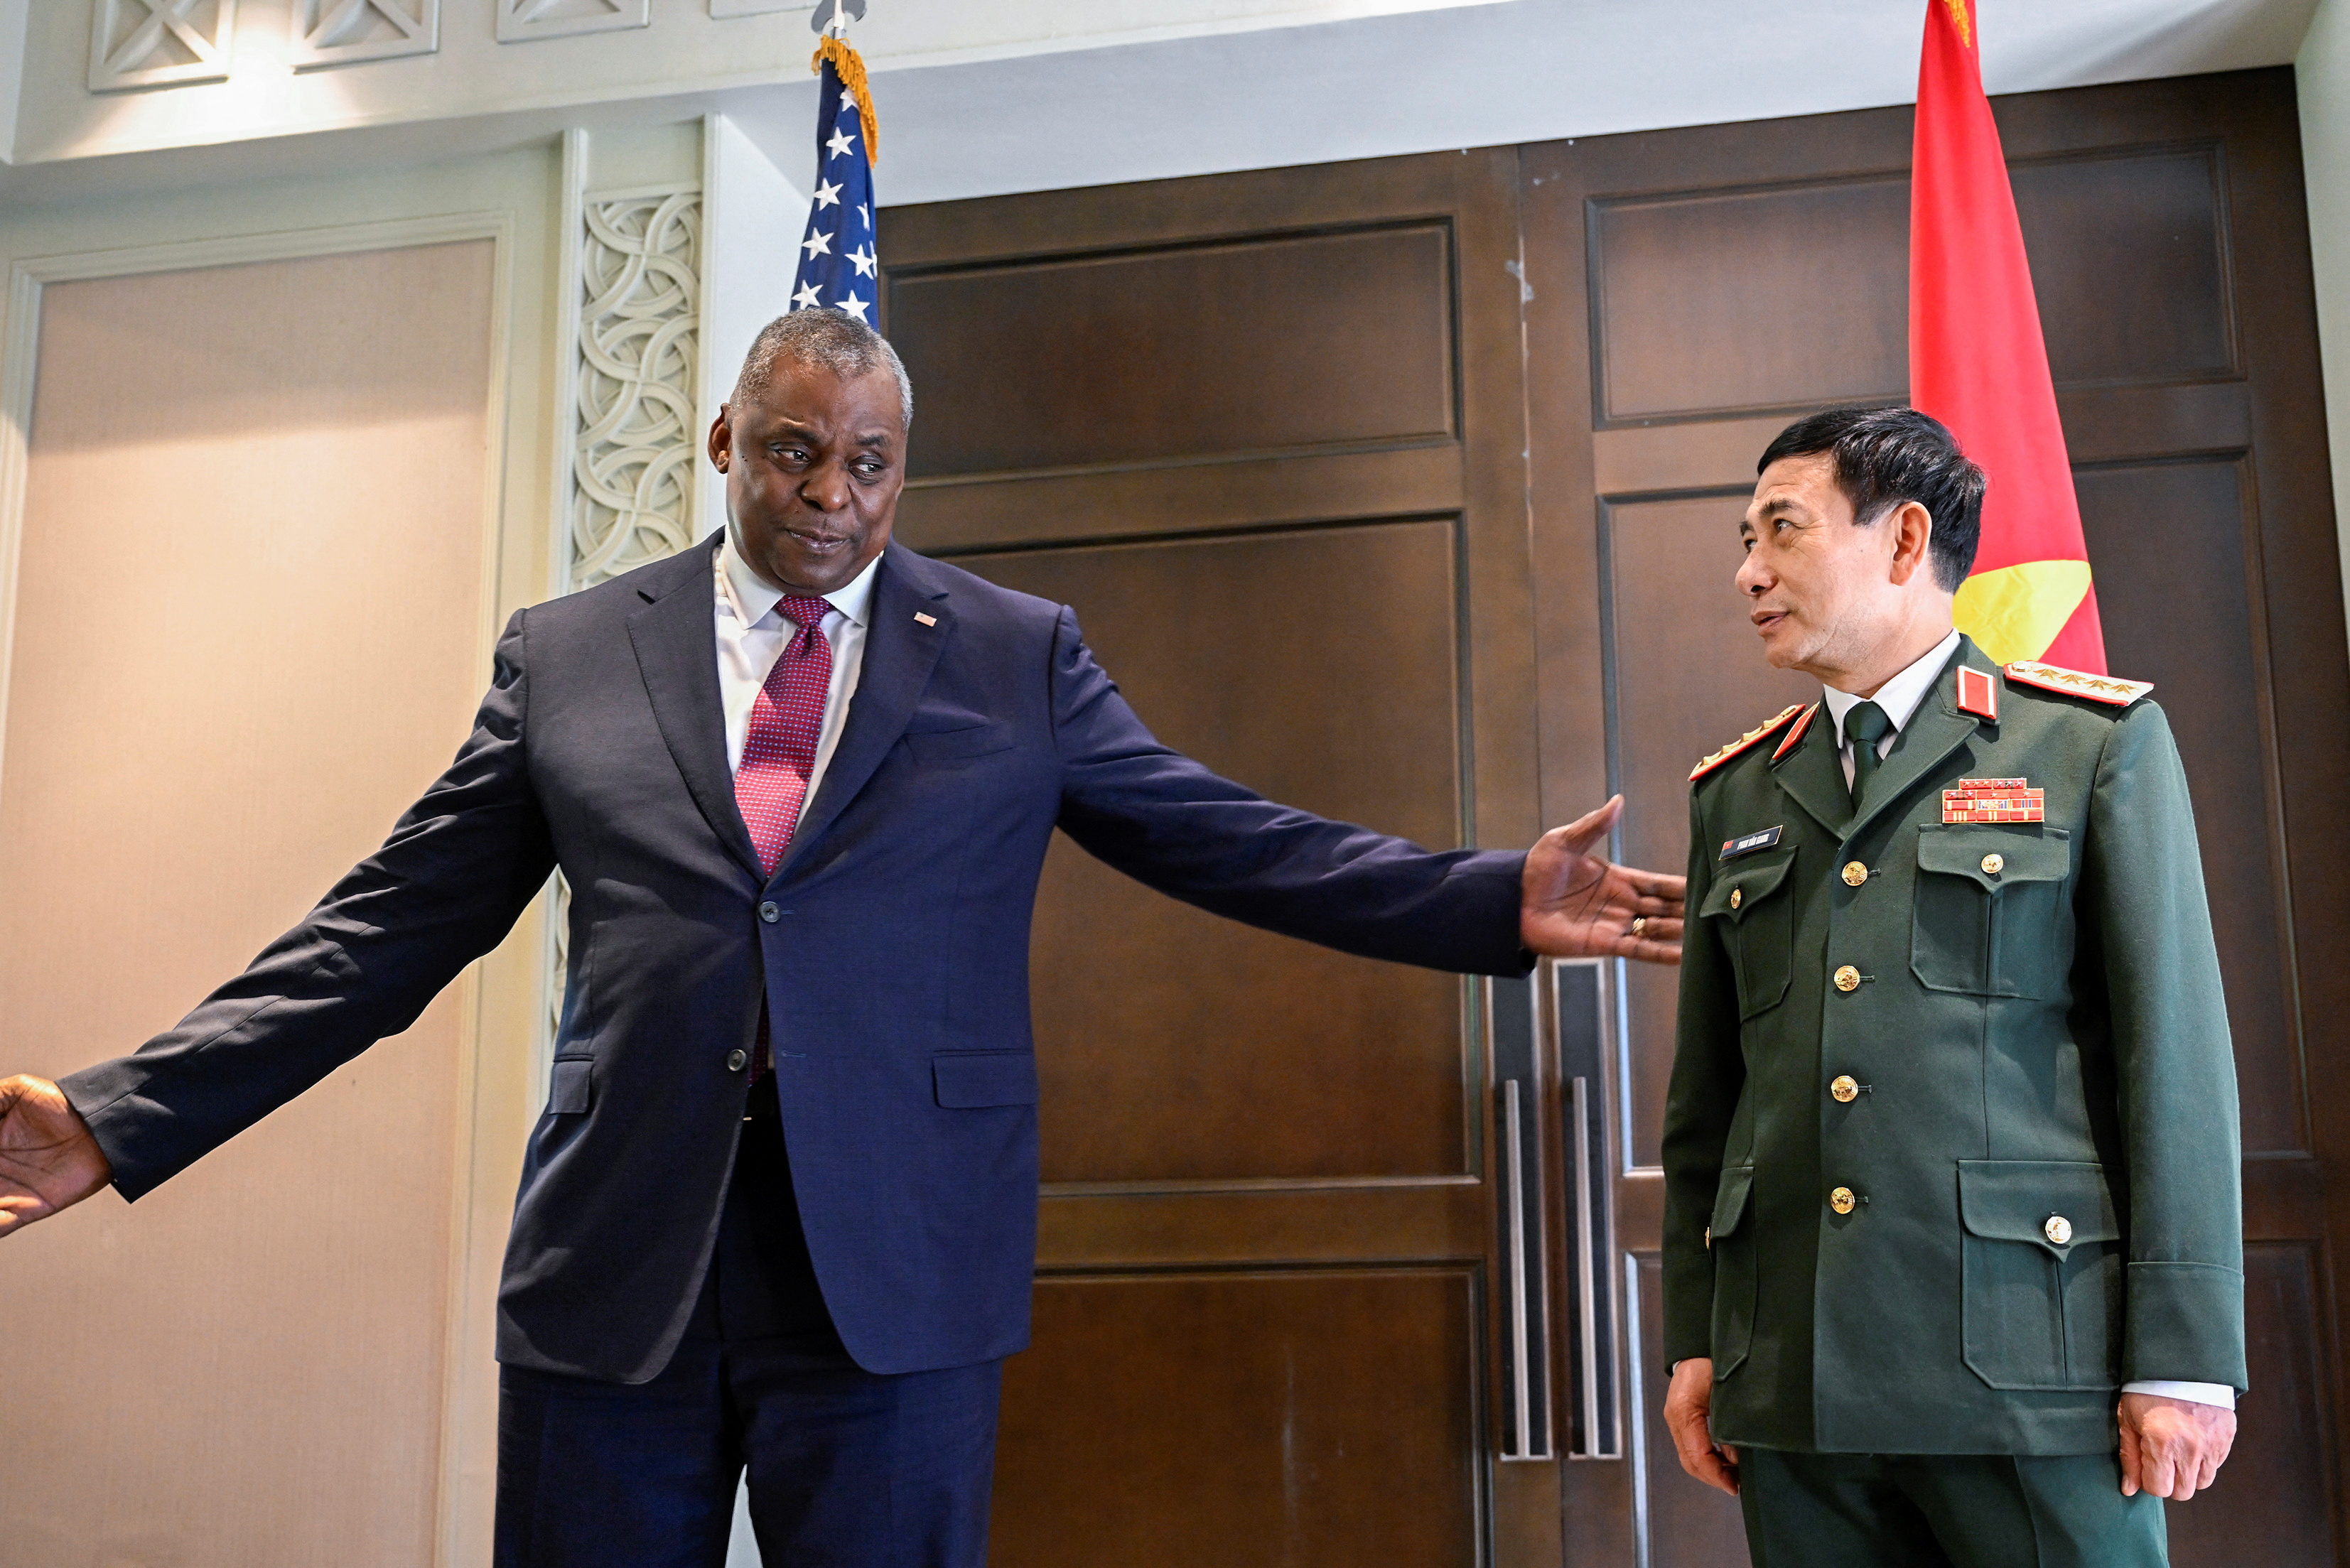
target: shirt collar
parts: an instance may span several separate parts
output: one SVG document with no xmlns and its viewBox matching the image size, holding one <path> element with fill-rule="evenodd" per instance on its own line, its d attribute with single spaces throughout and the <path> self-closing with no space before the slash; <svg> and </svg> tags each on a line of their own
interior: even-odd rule
<svg viewBox="0 0 2350 1568">
<path fill-rule="evenodd" d="M 754 627 L 774 611 L 785 594 L 759 577 L 735 548 L 730 528 L 723 536 L 717 568 L 718 591 L 745 628 Z M 823 597 L 836 609 L 860 627 L 866 626 L 873 581 L 881 558 L 879 555 L 845 587 Z"/>
<path fill-rule="evenodd" d="M 1960 634 L 1954 628 L 1932 649 L 1885 682 L 1872 699 L 1891 722 L 1893 733 L 1900 732 L 1920 704 L 1959 643 Z M 1844 723 L 1849 711 L 1866 699 L 1828 686 L 1823 693 L 1836 727 L 1839 746 L 1845 744 Z"/>
</svg>

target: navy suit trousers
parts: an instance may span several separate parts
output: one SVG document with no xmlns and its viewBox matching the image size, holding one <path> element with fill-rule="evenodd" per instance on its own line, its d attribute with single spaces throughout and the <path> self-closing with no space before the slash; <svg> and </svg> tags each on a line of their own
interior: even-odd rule
<svg viewBox="0 0 2350 1568">
<path fill-rule="evenodd" d="M 1002 1362 L 892 1376 L 866 1373 L 849 1358 L 832 1325 L 807 1258 L 769 1080 L 754 1092 L 725 1202 L 717 1248 L 685 1336 L 670 1365 L 649 1382 L 628 1386 L 507 1366 L 501 1374 L 496 1568 L 722 1568 L 739 1479 L 747 1466 L 752 1519 L 765 1568 L 983 1568 Z"/>
</svg>

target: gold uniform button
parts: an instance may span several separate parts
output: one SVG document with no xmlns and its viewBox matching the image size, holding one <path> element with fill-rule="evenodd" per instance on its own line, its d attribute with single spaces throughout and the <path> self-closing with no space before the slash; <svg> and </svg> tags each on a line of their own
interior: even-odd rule
<svg viewBox="0 0 2350 1568">
<path fill-rule="evenodd" d="M 1864 863 L 1855 860 L 1845 865 L 1841 873 L 1843 881 L 1849 887 L 1857 888 L 1865 884 L 1870 873 Z"/>
<path fill-rule="evenodd" d="M 1850 1189 L 1839 1186 L 1832 1190 L 1829 1196 L 1829 1205 L 1836 1214 L 1845 1215 L 1851 1213 L 1856 1206 L 1856 1196 Z"/>
<path fill-rule="evenodd" d="M 1861 982 L 1861 978 L 1856 967 L 1847 964 L 1837 969 L 1833 977 L 1834 983 L 1840 992 L 1850 992 L 1857 989 Z"/>
<path fill-rule="evenodd" d="M 1730 897 L 1729 903 L 1730 908 L 1734 910 L 1739 909 L 1742 903 L 1742 888 L 1733 888 Z"/>
<path fill-rule="evenodd" d="M 2061 1247 L 2068 1245 L 2072 1238 L 2073 1229 L 2068 1220 L 2064 1216 L 2057 1215 L 2050 1218 L 2043 1226 L 2043 1232 L 2052 1245 Z"/>
<path fill-rule="evenodd" d="M 1984 856 L 1981 863 L 1981 867 L 1984 874 L 1991 876 L 1998 876 L 2003 869 L 2004 863 L 2003 857 L 1996 852 Z"/>
<path fill-rule="evenodd" d="M 1859 1087 L 1855 1079 L 1847 1075 L 1835 1077 L 1829 1085 L 1829 1091 L 1833 1098 L 1840 1103 L 1850 1103 L 1856 1098 Z"/>
</svg>

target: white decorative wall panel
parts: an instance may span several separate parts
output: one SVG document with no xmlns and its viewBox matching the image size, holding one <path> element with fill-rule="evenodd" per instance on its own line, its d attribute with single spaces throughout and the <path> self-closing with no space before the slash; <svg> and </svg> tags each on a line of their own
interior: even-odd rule
<svg viewBox="0 0 2350 1568">
<path fill-rule="evenodd" d="M 647 27 L 650 24 L 650 0 L 497 0 L 496 35 L 500 42 L 512 43 L 603 31 Z"/>
<path fill-rule="evenodd" d="M 294 0 L 292 58 L 296 70 L 433 53 L 437 50 L 441 0 Z"/>
<path fill-rule="evenodd" d="M 236 0 L 95 0 L 88 88 L 93 92 L 225 80 L 229 70 Z"/>
<path fill-rule="evenodd" d="M 581 588 L 667 556 L 692 542 L 693 485 L 700 444 L 696 403 L 702 193 L 697 186 L 661 191 L 587 195 L 580 261 L 581 287 L 568 583 Z"/>
</svg>

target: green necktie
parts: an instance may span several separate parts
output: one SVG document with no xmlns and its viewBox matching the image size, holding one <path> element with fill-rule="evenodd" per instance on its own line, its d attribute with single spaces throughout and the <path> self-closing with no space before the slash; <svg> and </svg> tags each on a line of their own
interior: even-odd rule
<svg viewBox="0 0 2350 1568">
<path fill-rule="evenodd" d="M 1852 804 L 1857 811 L 1880 764 L 1878 744 L 1893 727 L 1887 714 L 1873 701 L 1864 701 L 1847 711 L 1844 720 L 1844 734 L 1853 749 L 1853 772 L 1850 786 Z"/>
</svg>

